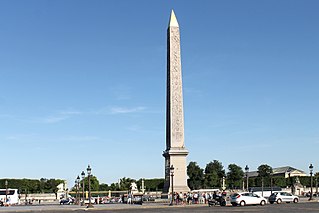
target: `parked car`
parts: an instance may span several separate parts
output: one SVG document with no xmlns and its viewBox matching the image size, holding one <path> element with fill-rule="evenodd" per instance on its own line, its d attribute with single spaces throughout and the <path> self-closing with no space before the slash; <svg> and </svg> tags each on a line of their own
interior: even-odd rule
<svg viewBox="0 0 319 213">
<path fill-rule="evenodd" d="M 71 198 L 64 198 L 66 199 L 61 199 L 60 201 L 60 205 L 69 205 L 74 203 L 74 200 Z"/>
<path fill-rule="evenodd" d="M 95 198 L 91 197 L 91 203 L 91 204 L 95 204 Z M 84 204 L 89 204 L 90 202 L 89 203 L 90 200 L 89 199 L 85 199 L 87 200 L 84 200 Z"/>
<path fill-rule="evenodd" d="M 267 203 L 267 199 L 256 194 L 251 192 L 243 192 L 241 193 L 236 193 L 230 196 L 230 201 L 233 206 L 237 206 L 238 205 L 242 206 L 249 205 L 254 205 L 258 204 L 263 206 L 264 205 Z"/>
<path fill-rule="evenodd" d="M 299 202 L 299 197 L 291 194 L 292 193 L 284 192 L 275 192 L 271 194 L 269 198 L 269 203 L 271 203 L 272 204 L 276 202 L 278 204 L 279 204 L 283 202 L 288 202 L 286 203 L 292 202 L 296 203 Z"/>
</svg>

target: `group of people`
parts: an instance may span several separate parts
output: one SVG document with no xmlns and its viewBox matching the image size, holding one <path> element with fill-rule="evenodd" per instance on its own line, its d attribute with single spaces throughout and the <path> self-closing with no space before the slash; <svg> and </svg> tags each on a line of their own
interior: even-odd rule
<svg viewBox="0 0 319 213">
<path fill-rule="evenodd" d="M 224 196 L 225 197 L 227 195 L 225 191 L 215 191 L 213 192 L 195 192 L 181 193 L 183 192 L 177 193 L 179 192 L 174 192 L 174 201 L 176 205 L 183 204 L 189 204 L 187 205 L 194 204 L 205 204 L 207 203 L 209 199 L 216 199 L 216 197 L 220 197 Z"/>
<path fill-rule="evenodd" d="M 7 197 L 7 199 L 2 199 L 1 197 L 0 202 L 0 206 L 9 206 L 11 202 L 10 201 L 10 197 Z"/>
</svg>

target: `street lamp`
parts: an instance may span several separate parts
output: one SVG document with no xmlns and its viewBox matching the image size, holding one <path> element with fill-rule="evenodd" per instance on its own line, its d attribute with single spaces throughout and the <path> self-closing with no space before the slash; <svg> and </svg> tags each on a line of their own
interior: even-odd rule
<svg viewBox="0 0 319 213">
<path fill-rule="evenodd" d="M 246 185 L 247 191 L 249 191 L 248 180 L 248 176 L 249 168 L 247 164 L 245 168 L 246 178 Z"/>
<path fill-rule="evenodd" d="M 273 170 L 270 174 L 270 179 L 271 177 L 270 181 L 271 189 L 271 195 L 273 191 Z"/>
<path fill-rule="evenodd" d="M 90 165 L 89 164 L 87 168 L 88 180 L 89 194 L 89 205 L 86 207 L 90 208 L 94 207 L 93 206 L 91 202 L 91 192 L 90 183 L 91 169 Z"/>
<path fill-rule="evenodd" d="M 77 182 L 77 178 L 75 181 L 75 185 L 74 186 L 76 194 L 75 195 L 75 204 L 77 204 L 78 200 L 78 191 Z"/>
<path fill-rule="evenodd" d="M 9 181 L 5 180 L 5 185 L 6 189 L 5 196 L 5 201 L 7 204 L 7 200 L 8 188 L 8 182 Z"/>
<path fill-rule="evenodd" d="M 80 184 L 79 186 L 80 182 L 80 178 L 78 175 L 76 181 L 77 195 L 77 204 L 79 204 L 80 198 L 80 190 L 79 192 L 80 188 Z"/>
<path fill-rule="evenodd" d="M 170 168 L 171 182 L 171 191 L 172 197 L 171 201 L 170 206 L 172 206 L 174 202 L 174 194 L 173 183 L 174 171 L 174 167 L 172 164 Z"/>
<path fill-rule="evenodd" d="M 82 200 L 83 198 L 81 205 L 83 206 L 85 201 L 84 192 L 85 182 L 84 184 L 85 173 L 83 170 L 81 174 L 82 180 Z"/>
<path fill-rule="evenodd" d="M 311 163 L 309 167 L 310 173 L 311 183 L 310 196 L 309 200 L 310 200 L 314 199 L 312 198 L 313 194 L 313 188 L 312 190 L 313 184 L 313 177 L 312 179 L 313 171 L 313 166 Z"/>
</svg>

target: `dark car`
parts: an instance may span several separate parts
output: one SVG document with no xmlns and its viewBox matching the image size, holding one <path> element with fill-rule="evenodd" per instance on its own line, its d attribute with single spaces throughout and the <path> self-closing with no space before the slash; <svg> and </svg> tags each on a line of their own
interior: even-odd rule
<svg viewBox="0 0 319 213">
<path fill-rule="evenodd" d="M 69 205 L 73 203 L 74 202 L 72 198 L 68 198 L 64 199 L 61 199 L 60 201 L 60 205 Z"/>
</svg>

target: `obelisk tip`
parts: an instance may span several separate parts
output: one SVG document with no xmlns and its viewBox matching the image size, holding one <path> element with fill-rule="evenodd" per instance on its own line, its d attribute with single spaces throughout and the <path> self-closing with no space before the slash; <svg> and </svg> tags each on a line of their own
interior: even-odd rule
<svg viewBox="0 0 319 213">
<path fill-rule="evenodd" d="M 175 15 L 174 10 L 172 10 L 171 13 L 170 18 L 169 27 L 179 27 L 179 25 L 177 19 Z"/>
</svg>

